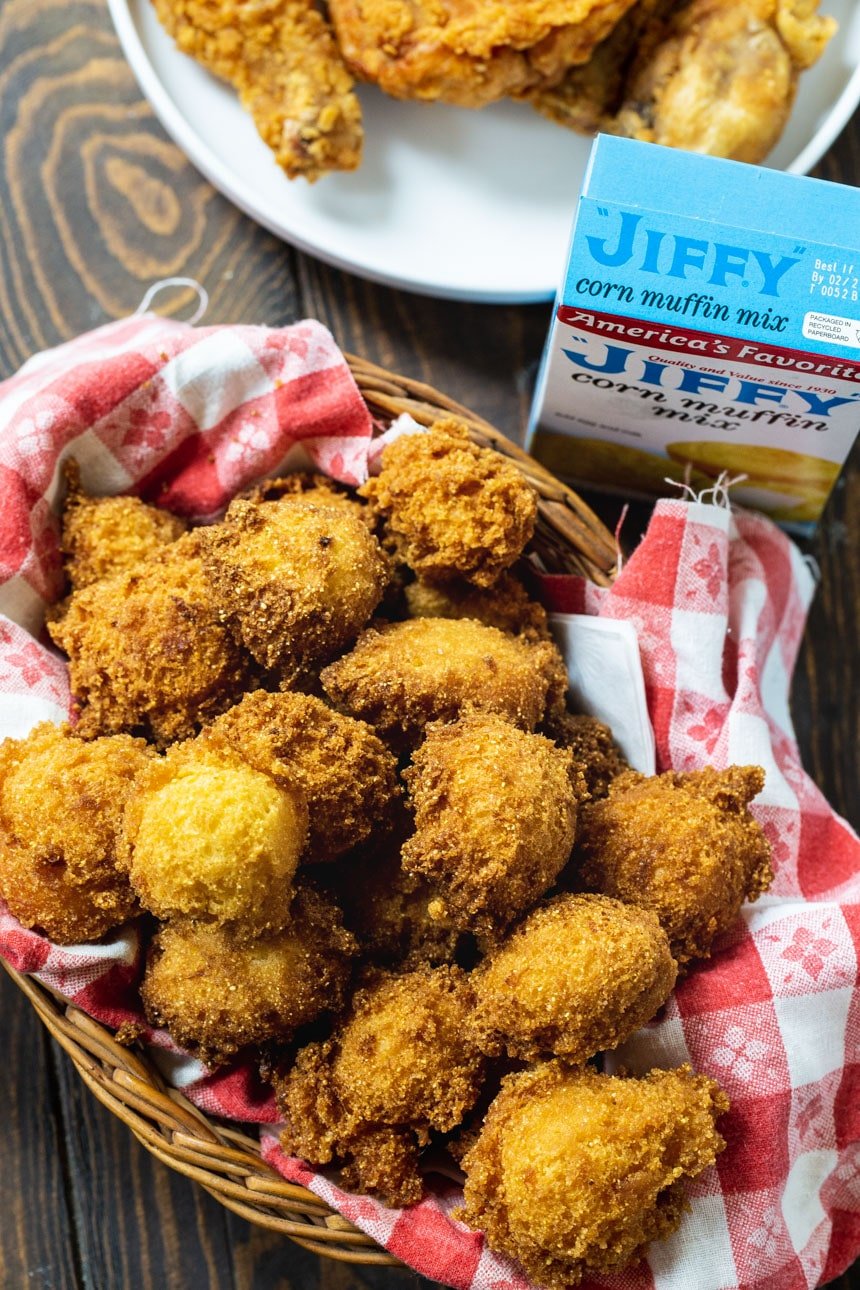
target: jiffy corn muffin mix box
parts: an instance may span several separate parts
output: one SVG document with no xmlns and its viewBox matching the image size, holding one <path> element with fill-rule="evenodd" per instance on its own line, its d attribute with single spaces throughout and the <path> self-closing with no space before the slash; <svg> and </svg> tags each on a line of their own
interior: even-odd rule
<svg viewBox="0 0 860 1290">
<path fill-rule="evenodd" d="M 562 477 L 614 491 L 651 495 L 672 493 L 666 478 L 688 482 L 697 492 L 710 486 L 723 473 L 747 478 L 732 488 L 732 498 L 792 525 L 807 525 L 818 518 L 860 427 L 860 191 L 827 182 L 609 136 L 597 137 L 575 217 L 568 260 L 534 400 L 529 437 L 530 451 Z"/>
</svg>

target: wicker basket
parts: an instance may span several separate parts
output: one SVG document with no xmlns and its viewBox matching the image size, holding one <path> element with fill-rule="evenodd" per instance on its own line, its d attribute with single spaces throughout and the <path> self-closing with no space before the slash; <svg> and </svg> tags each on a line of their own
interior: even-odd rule
<svg viewBox="0 0 860 1290">
<path fill-rule="evenodd" d="M 259 1142 L 230 1126 L 208 1118 L 177 1091 L 167 1086 L 147 1056 L 118 1044 L 107 1029 L 33 979 L 19 973 L 0 959 L 7 972 L 29 999 L 47 1029 L 72 1060 L 91 1093 L 129 1127 L 141 1143 L 162 1162 L 197 1182 L 231 1211 L 252 1222 L 285 1235 L 316 1254 L 352 1263 L 400 1266 L 398 1261 L 304 1187 L 289 1183 L 261 1159 Z M 420 424 L 429 424 L 443 413 L 452 413 L 467 423 L 475 443 L 493 448 L 514 462 L 539 493 L 539 518 L 533 544 L 548 571 L 578 573 L 603 586 L 612 581 L 617 549 L 611 534 L 578 496 L 486 422 L 427 385 L 395 375 L 363 360 L 348 356 L 349 366 L 375 420 L 384 425 L 406 411 Z"/>
</svg>

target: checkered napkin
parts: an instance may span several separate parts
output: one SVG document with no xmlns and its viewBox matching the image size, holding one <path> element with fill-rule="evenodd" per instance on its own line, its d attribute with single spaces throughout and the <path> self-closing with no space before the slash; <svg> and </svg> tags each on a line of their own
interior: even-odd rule
<svg viewBox="0 0 860 1290">
<path fill-rule="evenodd" d="M 767 520 L 697 503 L 659 502 L 646 535 L 611 589 L 602 590 L 570 577 L 543 578 L 547 608 L 629 620 L 637 629 L 660 769 L 756 762 L 767 768 L 767 787 L 753 808 L 774 846 L 775 885 L 678 989 L 660 1016 L 611 1059 L 635 1071 L 687 1061 L 725 1086 L 733 1107 L 720 1124 L 729 1147 L 691 1189 L 691 1209 L 676 1236 L 655 1244 L 639 1269 L 587 1283 L 613 1290 L 796 1290 L 834 1278 L 860 1251 L 860 844 L 802 771 L 788 711 L 788 687 L 814 583 L 797 550 Z M 64 662 L 35 638 L 45 606 L 61 586 L 56 520 L 59 462 L 72 453 L 81 464 L 84 483 L 95 491 L 132 491 L 196 518 L 211 518 L 237 488 L 301 458 L 350 483 L 366 474 L 371 422 L 331 336 L 315 322 L 277 330 L 247 327 L 197 329 L 148 317 L 112 324 L 34 360 L 0 390 L 0 735 L 25 733 L 37 719 L 63 719 L 70 705 Z M 449 1218 L 459 1190 L 440 1176 L 422 1203 L 402 1213 L 342 1192 L 327 1178 L 279 1152 L 272 1099 L 246 1063 L 209 1075 L 160 1032 L 146 1031 L 154 1054 L 170 1079 L 206 1111 L 260 1124 L 264 1155 L 286 1176 L 307 1185 L 422 1274 L 461 1290 L 529 1290 L 521 1271 L 486 1249 L 481 1237 Z M 137 989 L 143 951 L 134 927 L 100 945 L 61 949 L 22 927 L 0 906 L 0 953 L 111 1026 L 141 1020 Z"/>
</svg>

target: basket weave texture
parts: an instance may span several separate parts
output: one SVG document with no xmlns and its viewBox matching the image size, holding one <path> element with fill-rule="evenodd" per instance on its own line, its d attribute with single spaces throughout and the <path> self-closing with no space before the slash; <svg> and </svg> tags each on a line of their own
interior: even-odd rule
<svg viewBox="0 0 860 1290">
<path fill-rule="evenodd" d="M 253 1223 L 285 1235 L 317 1255 L 357 1264 L 400 1266 L 399 1262 L 310 1191 L 287 1181 L 261 1158 L 259 1142 L 236 1128 L 207 1116 L 166 1083 L 144 1053 L 119 1045 L 109 1030 L 32 978 L 17 972 L 1 959 L 4 968 L 27 997 L 49 1032 L 71 1059 L 85 1084 L 99 1101 L 118 1117 L 158 1160 L 195 1181 L 230 1210 Z M 617 556 L 614 538 L 581 498 L 483 419 L 426 384 L 396 375 L 355 356 L 346 356 L 350 369 L 375 421 L 383 427 L 405 412 L 425 426 L 444 415 L 453 415 L 465 422 L 475 443 L 495 450 L 513 462 L 533 485 L 538 493 L 538 524 L 531 545 L 549 572 L 579 574 L 602 586 L 611 584 Z"/>
</svg>

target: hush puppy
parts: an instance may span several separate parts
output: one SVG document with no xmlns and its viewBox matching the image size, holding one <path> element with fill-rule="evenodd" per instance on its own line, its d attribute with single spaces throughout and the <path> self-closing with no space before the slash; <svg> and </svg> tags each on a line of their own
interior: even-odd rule
<svg viewBox="0 0 860 1290">
<path fill-rule="evenodd" d="M 287 498 L 299 498 L 325 506 L 341 506 L 372 528 L 374 520 L 373 511 L 329 476 L 313 472 L 296 472 L 280 477 L 262 480 L 240 494 L 239 499 L 256 503 L 278 501 Z"/>
<path fill-rule="evenodd" d="M 758 766 L 732 766 L 722 772 L 711 768 L 685 774 L 670 772 L 648 779 L 630 772 L 615 780 L 606 799 L 588 805 L 581 813 L 581 829 L 577 851 L 577 885 L 654 911 L 669 938 L 673 956 L 681 966 L 696 958 L 708 957 L 715 937 L 736 922 L 743 901 L 756 899 L 772 882 L 771 849 L 759 824 L 749 815 L 748 805 L 764 786 L 764 771 Z"/>
<path fill-rule="evenodd" d="M 698 1176 L 726 1145 L 714 1124 L 728 1108 L 728 1099 L 715 1082 L 684 1067 L 669 1071 L 655 1070 L 642 1079 L 608 1077 L 588 1068 L 574 1069 L 553 1061 L 505 1078 L 476 1142 L 463 1157 L 465 1203 L 453 1216 L 484 1232 L 490 1248 L 518 1260 L 536 1284 L 554 1290 L 566 1290 L 590 1273 L 609 1273 L 642 1256 L 648 1243 L 675 1231 L 686 1206 L 682 1180 Z"/>
<path fill-rule="evenodd" d="M 568 683 L 562 659 L 550 642 L 531 644 L 470 619 L 421 618 L 367 629 L 351 652 L 325 668 L 320 676 L 326 693 L 339 707 L 369 722 L 384 739 L 399 744 L 413 744 L 429 721 L 454 721 L 466 707 L 499 714 L 523 729 L 532 730 L 548 709 L 555 707 Z"/>
<path fill-rule="evenodd" d="M 576 829 L 577 799 L 572 779 L 572 756 L 541 736 L 523 732 L 496 715 L 472 713 L 448 725 L 433 725 L 405 774 L 416 829 L 401 851 L 404 870 L 427 877 L 442 893 L 429 906 L 430 915 L 485 936 L 494 936 L 532 905 L 550 888 L 570 855 Z"/>
<path fill-rule="evenodd" d="M 223 523 L 205 529 L 205 559 L 214 594 L 225 620 L 235 637 L 262 667 L 280 672 L 285 682 L 295 681 L 350 646 L 379 604 L 390 574 L 386 558 L 366 525 L 342 504 L 321 505 L 300 497 L 287 497 L 279 501 L 256 503 L 236 499 L 229 507 Z"/>
<path fill-rule="evenodd" d="M 494 1056 L 505 1050 L 509 1056 L 532 1061 L 552 1053 L 571 1063 L 581 1063 L 602 1050 L 614 1048 L 650 1019 L 670 995 L 678 972 L 665 935 L 654 913 L 601 896 L 560 894 L 531 912 L 472 974 L 477 998 L 476 1022 L 483 1050 Z"/>
<path fill-rule="evenodd" d="M 340 1009 L 355 947 L 354 939 L 343 927 L 339 909 L 308 887 L 297 889 L 286 930 L 264 937 L 240 941 L 228 927 L 177 920 L 164 925 L 151 947 L 141 993 L 148 1018 L 153 1025 L 166 1027 L 176 1042 L 200 1056 L 210 1067 L 220 1064 L 244 1045 L 291 1039 L 295 1031 L 327 1011 Z"/>
<path fill-rule="evenodd" d="M 318 698 L 293 692 L 270 693 L 255 691 L 214 721 L 204 734 L 210 742 L 230 745 L 253 768 L 296 784 L 306 796 L 309 816 L 308 844 L 302 860 L 309 862 L 329 861 L 363 841 L 372 830 L 384 825 L 400 792 L 395 758 L 366 723 L 336 713 Z"/>
<path fill-rule="evenodd" d="M 351 1189 L 378 1194 L 390 1206 L 408 1205 L 420 1200 L 423 1190 L 418 1168 L 419 1150 L 428 1143 L 431 1130 L 447 1131 L 454 1128 L 477 1100 L 485 1062 L 473 1041 L 469 1022 L 474 1000 L 468 977 L 459 968 L 447 966 L 417 970 L 400 976 L 380 973 L 355 994 L 348 1014 L 330 1041 L 303 1047 L 292 1070 L 274 1078 L 279 1107 L 286 1123 L 281 1141 L 285 1150 L 318 1165 L 336 1161 L 342 1167 L 344 1184 Z"/>
<path fill-rule="evenodd" d="M 589 797 L 594 800 L 606 797 L 613 779 L 630 768 L 615 743 L 610 728 L 592 716 L 563 712 L 553 714 L 541 730 L 562 747 L 569 748 L 582 771 Z"/>
<path fill-rule="evenodd" d="M 404 562 L 426 581 L 443 581 L 459 577 L 479 587 L 490 587 L 518 557 L 533 534 L 537 515 L 536 492 L 517 468 L 494 450 L 473 445 L 466 425 L 448 417 L 435 423 L 428 433 L 402 435 L 383 450 L 381 473 L 358 490 L 383 518 L 386 529 Z"/>
<path fill-rule="evenodd" d="M 132 496 L 91 497 L 81 487 L 77 463 L 69 459 L 63 469 L 67 492 L 62 514 L 61 543 L 66 573 L 73 591 L 105 578 L 131 569 L 180 537 L 187 527 L 183 520 L 167 511 L 151 506 Z"/>
<path fill-rule="evenodd" d="M 200 531 L 195 529 L 131 570 L 89 585 L 72 595 L 64 618 L 47 624 L 51 637 L 69 655 L 71 687 L 80 715 L 76 731 L 85 738 L 124 731 L 144 733 L 160 745 L 192 736 L 202 724 L 231 703 L 247 677 L 236 643 L 219 619 L 200 556 Z"/>
<path fill-rule="evenodd" d="M 546 611 L 538 602 L 531 599 L 522 583 L 511 573 L 502 575 L 495 585 L 487 589 L 476 588 L 464 582 L 452 582 L 437 586 L 419 579 L 407 585 L 403 593 L 409 618 L 422 618 L 473 619 L 500 630 L 531 640 L 550 640 Z"/>
<path fill-rule="evenodd" d="M 143 906 L 161 920 L 182 916 L 204 921 L 235 924 L 240 935 L 253 936 L 280 930 L 288 923 L 295 871 L 307 837 L 308 811 L 301 791 L 255 769 L 228 749 L 213 748 L 200 739 L 172 747 L 166 755 L 151 764 L 140 778 L 127 804 L 120 856 Z"/>
<path fill-rule="evenodd" d="M 136 913 L 136 900 L 126 877 L 117 867 L 117 841 L 125 806 L 135 780 L 149 764 L 151 753 L 142 740 L 120 735 L 85 742 L 75 737 L 67 727 L 40 723 L 26 738 L 0 742 L 0 893 L 22 925 L 39 928 L 60 945 L 96 939 Z"/>
</svg>

